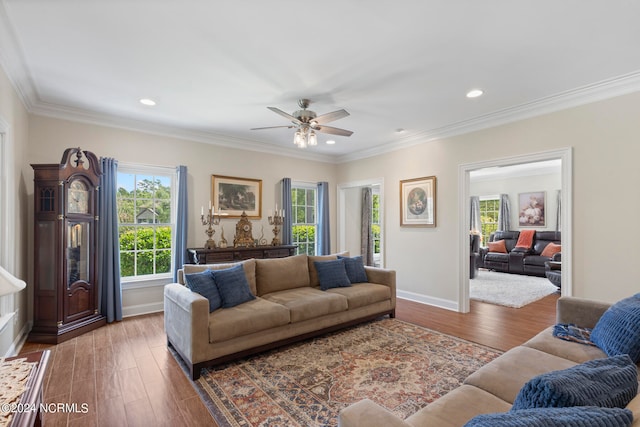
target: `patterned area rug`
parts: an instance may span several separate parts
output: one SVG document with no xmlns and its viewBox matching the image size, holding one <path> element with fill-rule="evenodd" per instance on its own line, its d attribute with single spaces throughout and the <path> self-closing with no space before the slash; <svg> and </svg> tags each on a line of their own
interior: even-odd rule
<svg viewBox="0 0 640 427">
<path fill-rule="evenodd" d="M 470 298 L 479 301 L 515 308 L 519 308 L 559 291 L 557 287 L 550 282 L 547 278 L 482 270 L 480 270 L 475 278 L 470 280 L 469 285 Z"/>
<path fill-rule="evenodd" d="M 499 355 L 499 351 L 397 320 L 385 318 L 228 364 L 204 370 L 201 378 L 194 383 L 206 405 L 220 426 L 337 426 L 337 416 L 340 409 L 367 397 L 403 419 L 460 385 L 467 376 Z"/>
</svg>

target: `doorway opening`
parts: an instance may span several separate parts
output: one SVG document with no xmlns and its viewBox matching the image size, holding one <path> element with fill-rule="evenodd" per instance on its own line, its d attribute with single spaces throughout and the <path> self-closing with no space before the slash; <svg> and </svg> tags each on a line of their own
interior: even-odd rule
<svg viewBox="0 0 640 427">
<path fill-rule="evenodd" d="M 560 220 L 562 225 L 562 295 L 572 295 L 572 226 L 571 222 L 572 214 L 572 183 L 571 179 L 572 173 L 571 148 L 557 150 L 474 163 L 459 165 L 460 196 L 459 205 L 462 220 L 459 231 L 460 243 L 458 311 L 465 313 L 470 311 L 469 287 L 470 267 L 469 259 L 470 255 L 469 235 L 470 213 L 469 205 L 471 182 L 470 176 L 473 172 L 493 168 L 528 164 L 547 161 L 559 160 L 561 164 L 560 169 L 561 195 L 560 202 L 562 207 Z"/>
<path fill-rule="evenodd" d="M 371 189 L 373 204 L 371 223 L 373 246 L 373 266 L 384 267 L 384 195 L 384 178 L 375 178 L 360 181 L 338 184 L 337 189 L 337 207 L 338 219 L 337 223 L 338 243 L 338 251 L 348 251 L 351 256 L 361 255 L 362 193 L 364 188 Z"/>
</svg>

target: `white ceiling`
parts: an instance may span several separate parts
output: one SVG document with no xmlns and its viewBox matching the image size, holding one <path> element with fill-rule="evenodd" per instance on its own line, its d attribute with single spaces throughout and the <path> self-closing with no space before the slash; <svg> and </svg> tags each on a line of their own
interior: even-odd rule
<svg viewBox="0 0 640 427">
<path fill-rule="evenodd" d="M 327 0 L 316 4 L 291 0 L 252 1 L 170 0 L 0 0 L 0 62 L 32 113 L 152 131 L 216 144 L 283 153 L 329 161 L 343 161 L 514 120 L 640 89 L 640 2 L 629 0 L 369 0 Z M 326 136 L 321 136 L 319 146 L 302 150 L 293 147 L 291 129 L 251 131 L 252 127 L 287 125 L 286 119 L 266 109 L 268 105 L 292 113 L 301 97 L 312 99 L 311 109 L 321 114 L 343 108 L 352 114 L 329 125 L 354 131 L 351 137 L 335 137 L 336 145 L 325 145 Z M 480 98 L 466 99 L 465 92 L 478 87 L 486 93 Z M 145 96 L 158 101 L 157 107 L 145 107 L 137 102 Z"/>
</svg>

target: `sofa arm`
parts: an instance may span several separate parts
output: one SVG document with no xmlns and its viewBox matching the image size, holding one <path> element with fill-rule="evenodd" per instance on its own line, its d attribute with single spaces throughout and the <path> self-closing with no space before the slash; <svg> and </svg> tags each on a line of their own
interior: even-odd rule
<svg viewBox="0 0 640 427">
<path fill-rule="evenodd" d="M 208 323 L 209 311 L 209 303 L 206 298 L 182 285 L 175 282 L 164 286 L 164 325 L 168 340 L 184 359 L 193 364 L 206 360 L 205 351 L 209 341 Z"/>
<path fill-rule="evenodd" d="M 557 300 L 557 323 L 568 323 L 575 324 L 581 327 L 593 328 L 604 313 L 610 306 L 610 304 L 576 297 L 571 297 L 563 296 Z"/>
<path fill-rule="evenodd" d="M 396 305 L 396 272 L 395 270 L 380 268 L 379 267 L 365 266 L 365 271 L 369 282 L 388 286 L 391 290 L 391 296 L 392 308 L 395 309 Z"/>
<path fill-rule="evenodd" d="M 395 427 L 407 427 L 411 426 L 387 410 L 368 399 L 364 399 L 342 410 L 339 414 L 338 426 L 341 427 Z"/>
</svg>

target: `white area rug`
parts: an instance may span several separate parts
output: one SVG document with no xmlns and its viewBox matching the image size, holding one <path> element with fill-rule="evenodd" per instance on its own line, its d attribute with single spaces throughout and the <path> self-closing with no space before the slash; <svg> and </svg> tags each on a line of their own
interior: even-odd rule
<svg viewBox="0 0 640 427">
<path fill-rule="evenodd" d="M 516 308 L 518 308 L 558 291 L 557 287 L 550 283 L 548 279 L 539 277 L 480 270 L 475 278 L 470 280 L 470 299 Z"/>
</svg>

